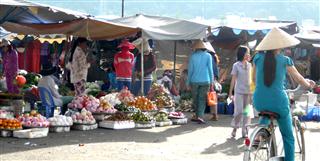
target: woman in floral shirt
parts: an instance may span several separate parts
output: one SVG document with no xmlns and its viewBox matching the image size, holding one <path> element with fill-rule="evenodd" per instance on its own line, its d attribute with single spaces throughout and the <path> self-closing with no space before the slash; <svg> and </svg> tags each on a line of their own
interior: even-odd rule
<svg viewBox="0 0 320 161">
<path fill-rule="evenodd" d="M 70 71 L 70 79 L 71 83 L 73 83 L 75 88 L 75 92 L 76 96 L 79 96 L 84 94 L 85 88 L 85 83 L 87 78 L 88 70 L 89 66 L 90 68 L 90 63 L 87 62 L 87 54 L 86 52 L 88 47 L 87 44 L 87 39 L 79 37 L 75 42 L 73 47 L 71 51 L 72 54 L 69 61 L 70 61 L 67 66 L 67 67 Z"/>
</svg>

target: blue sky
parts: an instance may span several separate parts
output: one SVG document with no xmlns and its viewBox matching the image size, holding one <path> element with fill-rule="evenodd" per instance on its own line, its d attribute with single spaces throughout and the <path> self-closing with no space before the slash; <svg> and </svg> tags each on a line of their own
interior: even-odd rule
<svg viewBox="0 0 320 161">
<path fill-rule="evenodd" d="M 125 16 L 130 16 L 139 13 L 153 15 L 166 16 L 187 19 L 201 18 L 206 19 L 223 19 L 228 15 L 237 15 L 241 17 L 262 18 L 275 17 L 280 20 L 291 20 L 296 21 L 301 25 L 303 20 L 310 19 L 314 21 L 316 25 L 320 25 L 320 0 L 242 0 L 125 0 Z M 98 16 L 117 17 L 121 16 L 121 0 L 30 0 L 30 1 L 52 5 L 59 7 L 66 8 L 83 12 Z"/>
</svg>

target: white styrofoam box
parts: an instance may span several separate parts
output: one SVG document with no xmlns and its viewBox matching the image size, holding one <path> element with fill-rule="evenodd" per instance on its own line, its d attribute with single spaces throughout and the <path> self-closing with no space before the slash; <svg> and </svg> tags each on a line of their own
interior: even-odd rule
<svg viewBox="0 0 320 161">
<path fill-rule="evenodd" d="M 168 126 L 172 125 L 172 121 L 171 120 L 169 121 L 162 122 L 158 122 L 154 123 L 157 124 L 155 125 L 161 127 L 166 126 Z"/>
<path fill-rule="evenodd" d="M 72 129 L 85 131 L 90 130 L 97 129 L 98 128 L 98 124 L 96 122 L 95 124 L 89 125 L 74 124 L 72 127 Z"/>
<path fill-rule="evenodd" d="M 311 93 L 307 93 L 309 94 L 305 94 L 301 95 L 301 96 L 297 102 L 303 102 L 307 103 L 307 101 L 309 106 L 314 106 L 317 101 L 317 94 Z"/>
<path fill-rule="evenodd" d="M 49 129 L 50 128 L 34 128 L 30 129 L 22 130 L 13 131 L 13 137 L 22 138 L 37 138 L 46 137 L 48 135 Z"/>
<path fill-rule="evenodd" d="M 135 128 L 135 123 L 132 121 L 108 121 L 104 120 L 104 121 L 99 122 L 99 127 L 113 129 L 128 129 Z"/>
<path fill-rule="evenodd" d="M 13 131 L 11 130 L 1 130 L 1 137 L 9 137 L 13 136 Z"/>
<path fill-rule="evenodd" d="M 180 119 L 171 119 L 172 123 L 175 125 L 182 125 L 187 124 L 188 120 L 188 118 L 184 118 Z"/>
<path fill-rule="evenodd" d="M 56 133 L 65 132 L 70 132 L 70 126 L 50 126 L 49 131 L 52 132 L 58 132 Z"/>
<path fill-rule="evenodd" d="M 135 122 L 135 128 L 143 128 L 141 129 L 146 128 L 151 128 L 155 127 L 155 122 L 142 123 L 140 122 Z"/>
</svg>

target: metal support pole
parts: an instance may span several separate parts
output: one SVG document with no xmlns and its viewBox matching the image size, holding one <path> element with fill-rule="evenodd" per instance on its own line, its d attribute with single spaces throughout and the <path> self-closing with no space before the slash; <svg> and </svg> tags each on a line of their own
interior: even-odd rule
<svg viewBox="0 0 320 161">
<path fill-rule="evenodd" d="M 122 17 L 124 17 L 124 0 L 122 0 Z"/>
<path fill-rule="evenodd" d="M 177 46 L 177 42 L 175 39 L 174 44 L 174 57 L 173 72 L 173 83 L 175 83 L 176 75 L 176 58 Z"/>
<path fill-rule="evenodd" d="M 141 93 L 144 94 L 144 46 L 143 45 L 145 40 L 143 39 L 145 38 L 142 38 L 141 49 Z"/>
</svg>

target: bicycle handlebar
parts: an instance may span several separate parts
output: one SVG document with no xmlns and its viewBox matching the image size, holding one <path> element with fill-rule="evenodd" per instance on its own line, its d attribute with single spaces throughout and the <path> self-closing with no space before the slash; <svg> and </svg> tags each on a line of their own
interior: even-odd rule
<svg viewBox="0 0 320 161">
<path fill-rule="evenodd" d="M 289 98 L 290 98 L 296 101 L 297 100 L 304 94 L 308 91 L 310 91 L 312 90 L 308 88 L 300 85 L 297 85 L 299 86 L 295 89 L 291 90 L 286 90 L 287 93 Z M 292 94 L 294 95 L 291 95 Z"/>
</svg>

